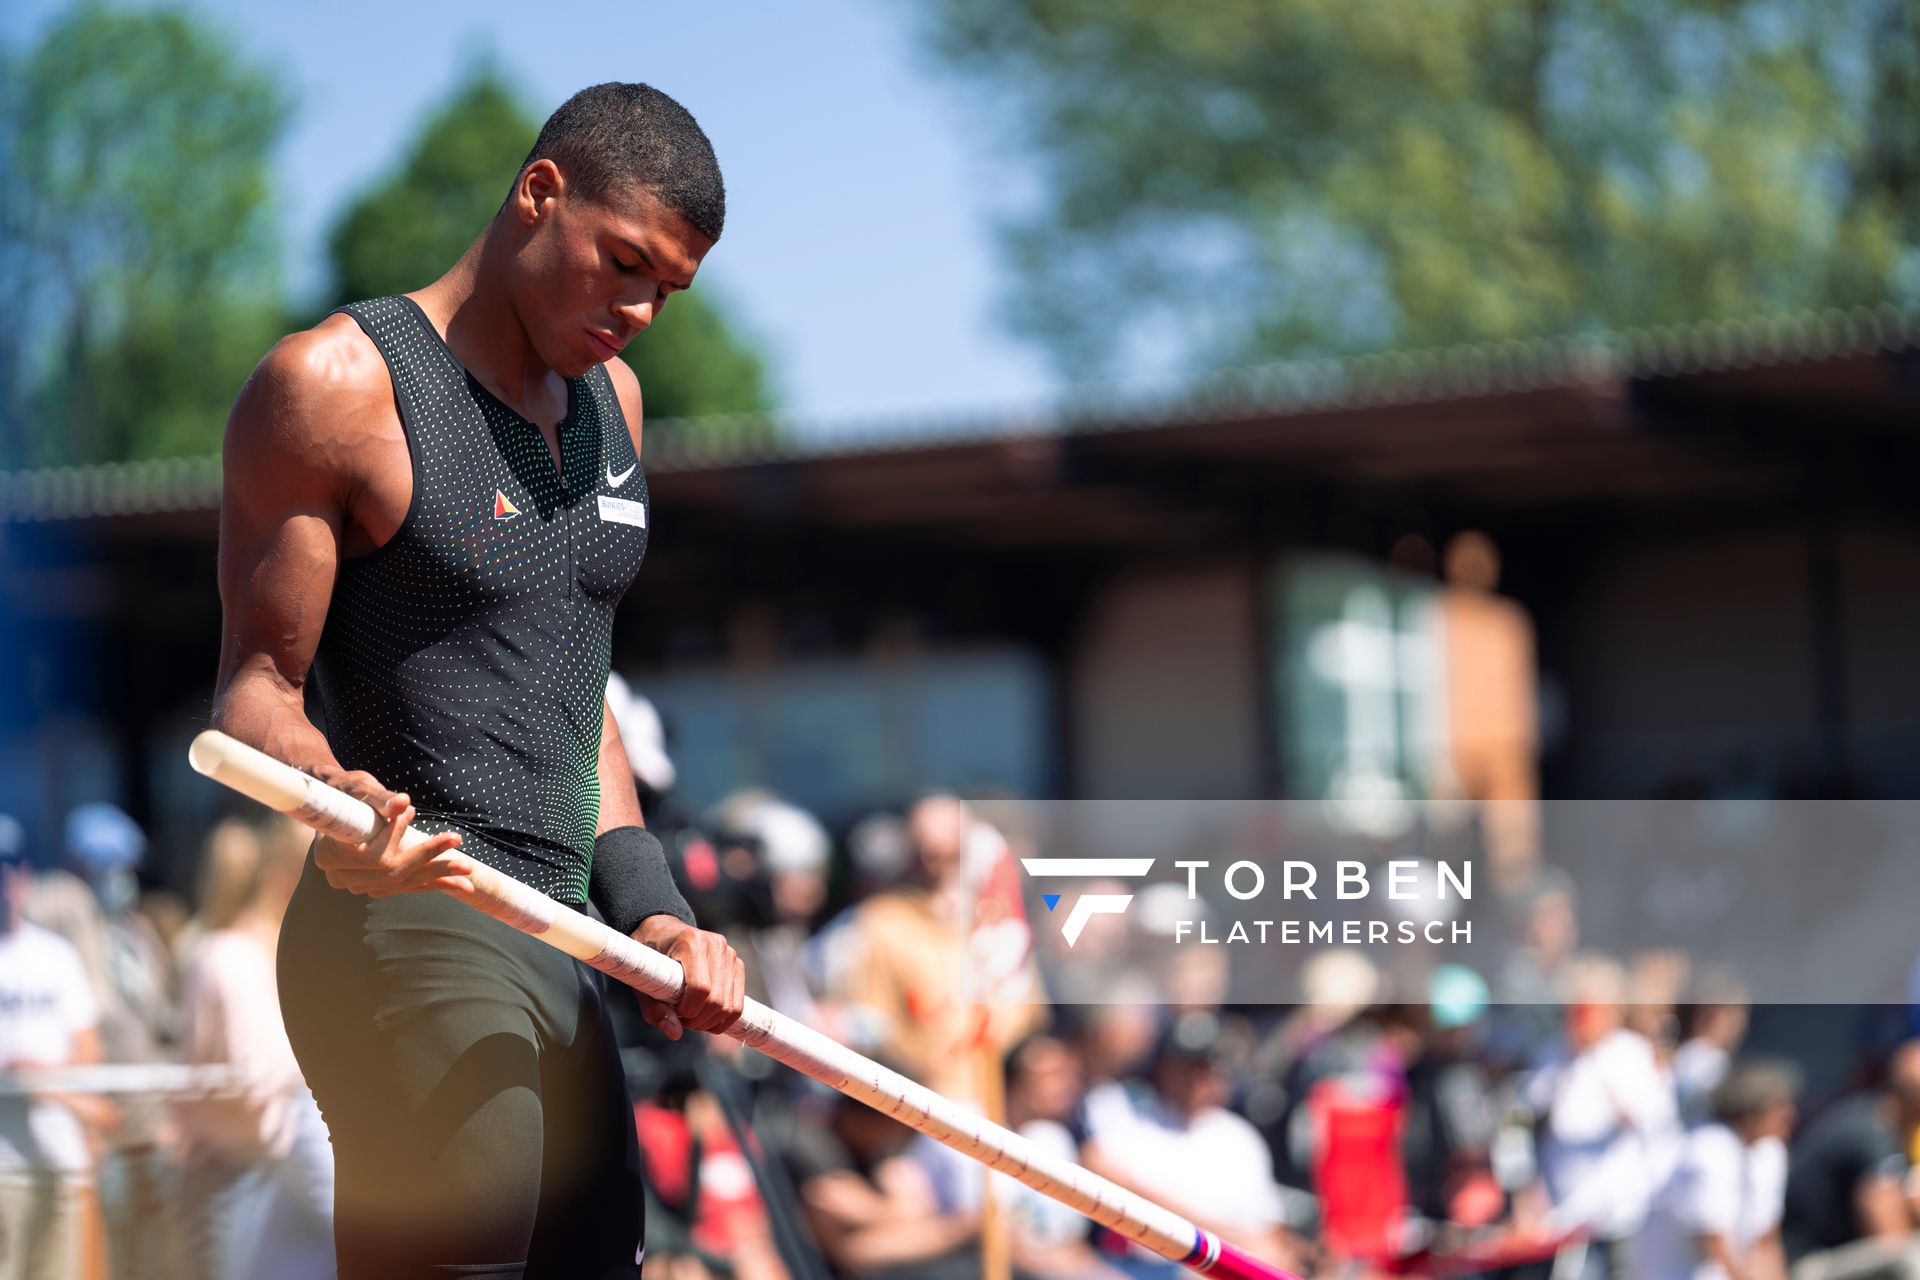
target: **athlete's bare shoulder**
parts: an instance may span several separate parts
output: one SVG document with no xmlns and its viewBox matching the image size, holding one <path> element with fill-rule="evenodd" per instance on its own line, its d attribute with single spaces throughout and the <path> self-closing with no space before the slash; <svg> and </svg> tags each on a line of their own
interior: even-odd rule
<svg viewBox="0 0 1920 1280">
<path fill-rule="evenodd" d="M 237 399 L 228 426 L 223 453 L 229 498 L 244 498 L 251 487 L 269 490 L 273 509 L 297 507 L 323 511 L 341 530 L 344 553 L 354 556 L 381 544 L 401 525 L 412 493 L 410 460 L 390 377 L 378 348 L 351 317 L 339 313 L 279 341 L 254 370 Z"/>
<path fill-rule="evenodd" d="M 336 313 L 312 327 L 283 337 L 256 366 L 236 401 L 228 426 L 228 445 L 255 446 L 263 457 L 327 467 L 350 457 L 383 408 L 393 417 L 391 385 L 379 351 L 350 317 Z"/>
<path fill-rule="evenodd" d="M 607 361 L 605 365 L 624 413 L 632 439 L 636 456 L 640 456 L 643 428 L 643 402 L 640 384 L 636 375 L 629 365 L 622 359 L 615 358 Z"/>
<path fill-rule="evenodd" d="M 377 347 L 355 320 L 343 313 L 333 313 L 309 329 L 293 332 L 276 344 L 262 365 L 274 364 L 279 372 L 305 380 L 312 390 L 323 393 L 386 390 L 387 374 Z"/>
</svg>

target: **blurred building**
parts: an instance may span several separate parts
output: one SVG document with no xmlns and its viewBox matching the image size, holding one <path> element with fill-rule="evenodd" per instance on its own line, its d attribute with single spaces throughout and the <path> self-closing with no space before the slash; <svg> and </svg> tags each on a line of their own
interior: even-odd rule
<svg viewBox="0 0 1920 1280">
<path fill-rule="evenodd" d="M 836 822 L 930 783 L 1076 798 L 1427 793 L 1447 764 L 1463 676 L 1449 667 L 1440 562 L 1458 533 L 1477 530 L 1498 550 L 1497 597 L 1518 605 L 1502 653 L 1532 645 L 1533 683 L 1503 715 L 1548 797 L 1620 797 L 1712 789 L 1781 794 L 1920 795 L 1920 535 L 1920 321 L 1889 311 L 1275 366 L 1171 398 L 1088 399 L 1042 417 L 819 430 L 770 448 L 725 422 L 650 426 L 654 543 L 616 631 L 616 666 L 654 699 L 672 727 L 687 800 L 704 802 L 745 781 L 770 785 Z M 40 829 L 70 801 L 115 796 L 162 832 L 195 830 L 225 800 L 186 771 L 184 745 L 205 719 L 220 633 L 214 572 L 218 463 L 207 460 L 0 476 L 6 610 L 0 804 Z"/>
</svg>

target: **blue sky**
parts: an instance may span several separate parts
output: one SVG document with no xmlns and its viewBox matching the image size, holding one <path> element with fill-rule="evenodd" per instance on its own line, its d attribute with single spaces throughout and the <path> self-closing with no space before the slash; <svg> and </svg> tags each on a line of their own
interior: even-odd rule
<svg viewBox="0 0 1920 1280">
<path fill-rule="evenodd" d="M 612 4 L 591 18 L 491 0 L 422 4 L 342 0 L 319 6 L 272 0 L 199 0 L 192 8 L 286 82 L 298 107 L 279 156 L 289 283 L 310 291 L 322 277 L 324 228 L 346 200 L 394 163 L 411 128 L 478 51 L 490 52 L 541 115 L 582 85 L 613 79 L 646 80 L 675 95 L 694 112 L 716 144 L 730 188 L 728 232 L 702 272 L 701 286 L 719 291 L 772 355 L 786 408 L 817 421 L 1028 402 L 1055 386 L 1040 355 L 993 323 L 1004 280 L 991 239 L 991 210 L 1006 199 L 1010 161 L 970 126 L 963 89 L 937 74 L 915 47 L 901 7 L 881 0 L 743 0 L 723 5 Z M 60 0 L 11 0 L 0 8 L 0 36 L 19 49 L 68 6 Z"/>
</svg>

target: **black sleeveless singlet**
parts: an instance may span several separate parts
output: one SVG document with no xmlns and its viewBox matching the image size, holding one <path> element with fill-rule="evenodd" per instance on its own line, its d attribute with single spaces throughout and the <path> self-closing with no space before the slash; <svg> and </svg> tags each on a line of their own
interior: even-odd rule
<svg viewBox="0 0 1920 1280">
<path fill-rule="evenodd" d="M 400 530 L 377 550 L 342 562 L 312 669 L 329 743 L 343 767 L 368 771 L 390 789 L 409 793 L 425 830 L 460 829 L 467 853 L 567 903 L 585 900 L 599 805 L 597 769 L 614 610 L 640 565 L 648 541 L 649 494 L 620 405 L 604 366 L 569 382 L 569 411 L 559 429 L 561 472 L 540 432 L 470 376 L 414 301 L 397 296 L 343 307 L 374 341 L 389 369 L 413 467 L 413 499 Z"/>
</svg>

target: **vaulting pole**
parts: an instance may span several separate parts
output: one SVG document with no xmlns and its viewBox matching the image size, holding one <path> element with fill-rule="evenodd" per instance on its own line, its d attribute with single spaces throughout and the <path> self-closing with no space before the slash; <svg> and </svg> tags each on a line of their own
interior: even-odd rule
<svg viewBox="0 0 1920 1280">
<path fill-rule="evenodd" d="M 1046 1153 L 1009 1130 L 756 1001 L 748 1000 L 741 1018 L 725 1034 L 1069 1206 L 1149 1250 L 1201 1272 L 1237 1280 L 1299 1280 L 1291 1274 L 1256 1259 L 1182 1217 L 1067 1160 Z M 487 866 L 474 863 L 472 893 L 444 890 L 475 908 L 671 1006 L 678 1001 L 684 981 L 679 963 Z M 327 835 L 349 842 L 366 842 L 380 827 L 372 807 L 220 732 L 211 729 L 196 736 L 188 755 L 195 770 Z M 429 838 L 410 830 L 407 842 Z"/>
</svg>

